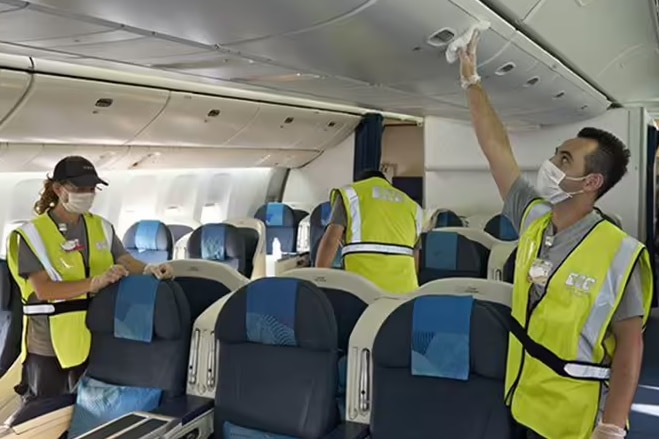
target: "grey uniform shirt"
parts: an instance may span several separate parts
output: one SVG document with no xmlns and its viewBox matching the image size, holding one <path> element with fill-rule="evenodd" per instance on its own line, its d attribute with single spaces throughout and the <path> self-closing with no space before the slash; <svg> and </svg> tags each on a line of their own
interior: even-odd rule
<svg viewBox="0 0 659 439">
<path fill-rule="evenodd" d="M 544 253 L 543 258 L 552 263 L 552 269 L 550 275 L 555 271 L 589 232 L 602 218 L 598 213 L 593 211 L 584 218 L 570 227 L 555 234 L 553 243 Z M 540 198 L 534 187 L 521 176 L 515 182 L 509 192 L 504 204 L 503 213 L 513 224 L 519 233 L 525 208 L 535 199 Z M 637 262 L 633 270 L 620 303 L 613 317 L 613 322 L 644 315 L 642 283 L 639 263 Z M 545 293 L 545 288 L 534 284 L 531 291 L 530 304 L 536 303 Z M 551 232 L 549 227 L 544 236 Z"/>
<path fill-rule="evenodd" d="M 332 205 L 332 208 L 330 217 L 329 224 L 335 224 L 347 228 L 347 213 L 344 204 L 338 196 L 335 201 Z M 417 250 L 420 246 L 420 240 L 418 236 L 415 246 Z M 345 238 L 345 231 L 344 236 Z"/>
<path fill-rule="evenodd" d="M 45 356 L 56 356 L 52 345 L 48 317 L 46 316 L 32 316 L 28 318 L 27 335 L 27 349 L 29 353 Z M 20 238 L 18 250 L 18 270 L 21 277 L 28 279 L 30 275 L 45 270 L 42 264 L 26 242 Z M 67 240 L 77 240 L 83 248 L 81 251 L 85 267 L 88 267 L 89 261 L 89 256 L 87 234 L 85 223 L 82 219 L 75 224 L 68 224 L 67 229 L 63 234 Z M 111 252 L 115 260 L 128 253 L 112 228 L 113 235 L 112 240 Z M 28 303 L 34 303 L 39 301 L 34 292 L 28 299 Z M 56 224 L 59 222 L 51 212 L 47 213 Z"/>
</svg>

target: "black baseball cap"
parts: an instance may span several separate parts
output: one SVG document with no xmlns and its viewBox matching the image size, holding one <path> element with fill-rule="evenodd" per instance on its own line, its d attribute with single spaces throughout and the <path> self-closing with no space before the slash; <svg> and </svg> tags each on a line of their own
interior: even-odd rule
<svg viewBox="0 0 659 439">
<path fill-rule="evenodd" d="M 108 183 L 100 178 L 97 173 L 95 168 L 91 162 L 82 156 L 68 156 L 58 162 L 54 169 L 52 180 L 56 182 L 69 182 L 78 187 L 91 187 L 99 184 L 108 185 Z"/>
</svg>

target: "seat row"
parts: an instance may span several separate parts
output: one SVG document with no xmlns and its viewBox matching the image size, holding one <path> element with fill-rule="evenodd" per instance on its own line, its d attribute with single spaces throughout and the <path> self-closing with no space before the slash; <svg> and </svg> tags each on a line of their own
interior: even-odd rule
<svg viewBox="0 0 659 439">
<path fill-rule="evenodd" d="M 148 276 L 132 276 L 102 291 L 92 301 L 86 320 L 93 337 L 88 371 L 76 394 L 28 404 L 6 423 L 5 438 L 53 438 L 68 428 L 70 438 L 149 437 L 178 438 L 189 437 L 240 438 L 370 438 L 381 439 L 444 437 L 510 439 L 515 429 L 502 399 L 512 285 L 490 280 L 463 278 L 432 281 L 408 296 L 389 296 L 363 278 L 341 270 L 295 269 L 276 277 L 249 281 L 224 264 L 201 260 L 172 261 L 176 277 L 174 282 L 159 282 Z M 656 420 L 647 415 L 638 422 L 641 428 L 657 429 Z M 655 394 L 643 395 L 645 404 L 658 402 Z M 648 366 L 650 379 L 657 367 Z"/>
</svg>

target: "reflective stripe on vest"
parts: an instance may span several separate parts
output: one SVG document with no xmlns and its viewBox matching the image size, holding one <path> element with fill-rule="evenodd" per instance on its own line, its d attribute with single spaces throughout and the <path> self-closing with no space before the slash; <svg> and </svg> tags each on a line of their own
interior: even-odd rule
<svg viewBox="0 0 659 439">
<path fill-rule="evenodd" d="M 28 304 L 23 306 L 23 314 L 29 316 L 49 316 L 72 312 L 86 311 L 88 309 L 90 300 L 88 299 L 79 299 L 77 300 L 69 300 L 46 303 Z"/>
<path fill-rule="evenodd" d="M 536 220 L 551 212 L 551 207 L 548 203 L 541 199 L 532 200 L 530 209 L 527 208 L 527 212 L 524 216 L 520 233 L 525 230 Z"/>
<path fill-rule="evenodd" d="M 343 188 L 347 197 L 350 211 L 349 213 L 351 221 L 350 233 L 351 241 L 342 248 L 342 257 L 348 254 L 361 253 L 372 253 L 411 256 L 414 256 L 414 250 L 409 247 L 389 244 L 369 243 L 362 243 L 362 221 L 359 196 L 353 187 L 347 186 Z M 415 219 L 417 236 L 422 233 L 424 213 L 421 207 L 417 205 Z"/>
<path fill-rule="evenodd" d="M 31 222 L 27 222 L 18 228 L 25 234 L 33 248 L 36 257 L 40 261 L 52 281 L 62 281 L 62 276 L 56 271 L 49 258 L 43 241 L 35 225 Z"/>
</svg>

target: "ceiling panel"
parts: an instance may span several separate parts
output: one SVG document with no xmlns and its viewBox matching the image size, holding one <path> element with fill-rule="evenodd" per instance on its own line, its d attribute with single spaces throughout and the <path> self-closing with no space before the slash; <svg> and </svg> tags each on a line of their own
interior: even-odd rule
<svg viewBox="0 0 659 439">
<path fill-rule="evenodd" d="M 146 60 L 152 67 L 165 69 L 195 75 L 226 80 L 237 80 L 256 84 L 263 81 L 285 82 L 300 79 L 296 77 L 297 71 L 244 58 L 215 51 L 185 55 L 177 57 L 176 61 L 157 59 Z"/>
<path fill-rule="evenodd" d="M 19 9 L 25 6 L 23 6 L 17 3 L 18 4 L 13 4 L 10 2 L 6 4 L 4 3 L 0 3 L 0 13 Z"/>
<path fill-rule="evenodd" d="M 280 77 L 278 81 L 275 77 L 268 78 L 264 77 L 250 79 L 247 83 L 253 85 L 257 85 L 270 88 L 274 90 L 282 90 L 289 91 L 294 93 L 310 95 L 318 97 L 333 97 L 350 98 L 353 90 L 358 87 L 363 87 L 365 83 L 347 78 L 338 78 L 308 74 L 301 74 L 303 75 L 289 78 L 292 80 L 284 80 Z"/>
<path fill-rule="evenodd" d="M 91 23 L 55 15 L 48 14 L 28 8 L 17 10 L 0 14 L 0 40 L 8 42 L 15 42 L 24 43 L 29 41 L 68 37 L 108 31 L 113 28 L 101 24 Z"/>
<path fill-rule="evenodd" d="M 507 16 L 514 19 L 523 19 L 537 4 L 542 2 L 544 0 L 481 0 L 483 3 L 500 11 Z"/>
<path fill-rule="evenodd" d="M 584 1 L 545 1 L 524 22 L 525 26 L 549 45 L 559 54 L 567 58 L 589 77 L 595 80 L 606 90 L 613 90 L 616 94 L 611 93 L 617 100 L 624 101 L 644 93 L 649 75 L 659 79 L 659 64 L 639 62 L 635 54 L 647 53 L 657 49 L 657 31 L 653 16 L 651 2 L 647 0 L 628 1 L 612 0 Z M 655 90 L 655 96 L 659 95 L 659 90 Z M 630 64 L 624 65 L 627 60 Z"/>
<path fill-rule="evenodd" d="M 91 44 L 78 44 L 66 46 L 50 46 L 55 50 L 70 52 L 83 56 L 90 56 L 119 61 L 131 62 L 138 61 L 144 64 L 148 64 L 162 58 L 173 59 L 177 57 L 203 52 L 205 50 L 195 46 L 182 44 L 178 42 L 160 38 L 138 36 L 127 32 L 119 31 L 128 38 L 113 41 L 93 43 Z"/>
<path fill-rule="evenodd" d="M 21 55 L 45 59 L 69 59 L 76 58 L 79 56 L 72 54 L 60 53 L 27 46 L 4 43 L 0 43 L 0 52 L 3 53 Z"/>
<path fill-rule="evenodd" d="M 346 20 L 308 32 L 295 35 L 239 44 L 229 46 L 244 53 L 271 57 L 281 63 L 302 69 L 310 67 L 326 72 L 333 76 L 347 77 L 375 84 L 387 84 L 417 81 L 447 76 L 446 72 L 456 72 L 456 67 L 447 64 L 442 50 L 426 45 L 426 38 L 438 30 L 444 28 L 451 28 L 455 33 L 462 32 L 475 21 L 473 17 L 448 1 L 415 0 L 379 0 L 374 6 Z M 481 39 L 480 52 L 485 55 L 483 61 L 496 54 L 514 33 L 513 29 L 501 25 L 499 29 L 486 31 Z"/>
<path fill-rule="evenodd" d="M 35 0 L 36 4 L 96 17 L 144 29 L 208 44 L 220 44 L 281 34 L 315 26 L 338 18 L 367 3 L 367 0 L 270 0 L 266 1 L 260 0 L 138 0 Z"/>
</svg>

